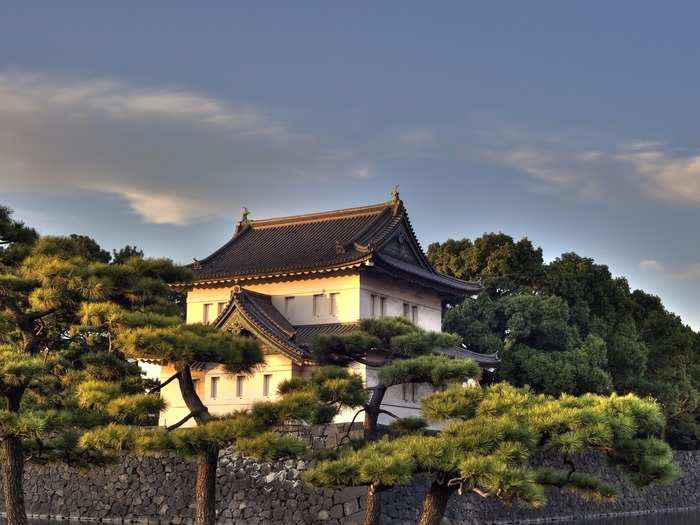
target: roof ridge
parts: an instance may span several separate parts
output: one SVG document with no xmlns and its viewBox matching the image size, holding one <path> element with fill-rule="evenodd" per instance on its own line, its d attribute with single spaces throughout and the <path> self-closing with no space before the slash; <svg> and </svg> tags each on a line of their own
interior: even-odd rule
<svg viewBox="0 0 700 525">
<path fill-rule="evenodd" d="M 358 207 L 347 208 L 302 214 L 262 219 L 249 220 L 248 225 L 257 228 L 293 225 L 342 218 L 348 218 L 378 213 L 391 206 L 391 202 L 383 202 L 381 203 Z"/>
</svg>

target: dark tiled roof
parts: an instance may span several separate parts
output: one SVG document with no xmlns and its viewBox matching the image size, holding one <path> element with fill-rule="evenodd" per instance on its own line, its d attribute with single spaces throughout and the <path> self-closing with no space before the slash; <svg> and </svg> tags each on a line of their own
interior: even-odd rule
<svg viewBox="0 0 700 525">
<path fill-rule="evenodd" d="M 284 354 L 292 358 L 295 362 L 300 363 L 308 357 L 308 352 L 294 342 L 296 330 L 271 302 L 271 296 L 243 289 L 237 289 L 232 293 L 231 300 L 214 322 L 217 327 L 225 327 L 231 315 L 237 311 L 251 326 L 256 335 L 268 340 Z"/>
<path fill-rule="evenodd" d="M 461 297 L 478 293 L 482 288 L 476 283 L 469 283 L 440 274 L 434 270 L 427 260 L 415 236 L 402 201 L 392 201 L 369 206 L 265 220 L 248 220 L 240 223 L 233 238 L 208 257 L 193 264 L 196 282 L 240 281 L 254 279 L 339 270 L 370 264 L 374 257 L 379 259 L 385 270 L 390 270 L 395 276 L 432 287 L 449 297 Z M 400 235 L 404 247 L 410 246 L 408 260 L 404 260 L 381 253 L 390 243 L 392 236 Z"/>
<path fill-rule="evenodd" d="M 200 269 L 195 269 L 197 280 L 213 277 L 244 277 L 332 267 L 363 260 L 368 254 L 363 243 L 389 222 L 393 216 L 394 207 L 387 202 L 379 205 L 328 212 L 265 220 L 253 220 L 239 226 L 233 238 L 210 256 L 199 262 Z"/>
<path fill-rule="evenodd" d="M 312 342 L 313 338 L 319 335 L 332 334 L 346 334 L 359 329 L 359 323 L 333 323 L 329 324 L 305 325 L 296 326 L 297 331 L 295 340 L 298 345 L 307 346 Z"/>
<path fill-rule="evenodd" d="M 416 282 L 429 282 L 437 288 L 441 288 L 446 291 L 455 290 L 462 292 L 462 295 L 471 295 L 478 294 L 483 288 L 477 283 L 460 280 L 447 275 L 432 271 L 385 254 L 377 254 L 378 265 L 377 268 L 386 270 L 390 273 L 396 274 L 408 280 L 412 280 Z"/>
</svg>

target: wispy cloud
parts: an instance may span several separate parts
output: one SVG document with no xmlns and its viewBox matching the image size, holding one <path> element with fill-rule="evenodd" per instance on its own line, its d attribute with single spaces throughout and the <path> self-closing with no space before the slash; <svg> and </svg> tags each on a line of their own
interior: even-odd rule
<svg viewBox="0 0 700 525">
<path fill-rule="evenodd" d="M 656 142 L 639 142 L 622 145 L 618 157 L 621 161 L 629 163 L 633 166 L 645 191 L 650 195 L 656 198 L 673 202 L 694 205 L 700 205 L 700 155 L 674 156 L 666 151 L 663 144 Z"/>
<path fill-rule="evenodd" d="M 671 281 L 677 281 L 691 283 L 700 283 L 700 263 L 692 263 L 679 268 L 672 268 L 657 260 L 642 260 L 639 267 L 646 272 L 652 273 L 663 279 Z"/>
<path fill-rule="evenodd" d="M 60 193 L 82 191 L 112 195 L 124 201 L 135 215 L 147 222 L 180 225 L 229 212 L 240 207 L 243 193 L 250 200 L 254 194 L 260 199 L 273 187 L 291 193 L 297 190 L 304 173 L 323 173 L 327 179 L 351 175 L 363 179 L 371 177 L 374 171 L 345 144 L 332 144 L 327 137 L 314 137 L 298 131 L 258 109 L 201 93 L 191 89 L 168 86 L 141 86 L 118 79 L 70 79 L 42 74 L 0 73 L 0 191 L 34 191 Z"/>
<path fill-rule="evenodd" d="M 373 170 L 369 166 L 365 165 L 357 168 L 353 170 L 351 174 L 354 178 L 363 179 L 370 179 L 373 175 Z"/>
<path fill-rule="evenodd" d="M 223 101 L 182 88 L 170 87 L 134 87 L 125 82 L 109 79 L 74 81 L 56 79 L 46 75 L 7 73 L 0 75 L 0 109 L 26 112 L 55 111 L 70 112 L 71 117 L 78 118 L 86 111 L 101 113 L 117 119 L 146 119 L 163 118 L 207 125 L 225 127 L 243 132 L 285 135 L 285 127 L 258 111 L 243 107 L 234 107 Z"/>
<path fill-rule="evenodd" d="M 598 197 L 609 193 L 613 187 L 630 192 L 641 191 L 654 199 L 689 205 L 700 205 L 700 153 L 672 154 L 664 143 L 656 141 L 622 141 L 601 147 L 581 139 L 553 137 L 517 129 L 504 131 L 500 137 L 492 132 L 487 137 L 490 142 L 500 141 L 499 146 L 483 146 L 487 160 L 509 167 L 527 176 L 533 190 L 566 193 L 587 197 Z"/>
<path fill-rule="evenodd" d="M 601 175 L 605 170 L 601 168 L 608 160 L 603 152 L 592 149 L 578 148 L 574 145 L 555 140 L 538 139 L 524 140 L 520 139 L 495 147 L 486 147 L 484 156 L 487 160 L 513 169 L 527 176 L 532 190 L 539 192 L 566 192 L 587 197 L 599 197 L 602 185 Z"/>
</svg>

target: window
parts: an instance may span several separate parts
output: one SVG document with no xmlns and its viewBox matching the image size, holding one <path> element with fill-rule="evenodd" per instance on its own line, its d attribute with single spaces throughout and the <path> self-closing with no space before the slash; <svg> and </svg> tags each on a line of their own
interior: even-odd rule
<svg viewBox="0 0 700 525">
<path fill-rule="evenodd" d="M 212 305 L 213 304 L 209 303 L 203 305 L 203 323 L 208 325 L 211 320 L 211 311 Z"/>
<path fill-rule="evenodd" d="M 243 397 L 243 388 L 244 384 L 245 376 L 239 374 L 236 378 L 236 396 L 240 398 Z"/>
<path fill-rule="evenodd" d="M 330 293 L 329 296 L 329 314 L 332 316 L 336 316 L 338 313 L 338 306 L 337 301 L 339 293 L 335 292 L 337 293 Z"/>
<path fill-rule="evenodd" d="M 217 315 L 220 315 L 223 311 L 225 308 L 227 303 L 225 302 L 218 302 L 217 305 Z"/>
<path fill-rule="evenodd" d="M 313 315 L 316 316 L 320 316 L 321 314 L 321 306 L 323 298 L 323 294 L 316 294 L 314 295 L 313 296 Z"/>
<path fill-rule="evenodd" d="M 372 317 L 376 317 L 377 315 L 378 308 L 377 304 L 378 300 L 378 296 L 375 294 L 371 294 L 370 315 Z"/>
<path fill-rule="evenodd" d="M 409 303 L 405 303 L 404 301 L 403 306 L 403 315 L 405 318 L 409 318 L 410 308 L 410 307 Z"/>
<path fill-rule="evenodd" d="M 414 403 L 416 398 L 416 383 L 403 383 L 402 386 L 403 401 L 410 402 Z"/>
<path fill-rule="evenodd" d="M 218 391 L 219 377 L 213 377 L 211 378 L 210 389 L 210 398 L 213 399 L 217 399 Z"/>
<path fill-rule="evenodd" d="M 200 391 L 200 380 L 198 379 L 193 379 L 193 386 L 196 393 L 201 396 L 202 394 Z"/>
<path fill-rule="evenodd" d="M 418 306 L 414 305 L 413 305 L 411 309 L 411 319 L 414 324 L 417 324 L 418 320 Z"/>
<path fill-rule="evenodd" d="M 379 300 L 380 304 L 380 316 L 383 317 L 386 315 L 386 297 L 381 296 Z"/>
<path fill-rule="evenodd" d="M 270 388 L 272 375 L 270 374 L 265 374 L 263 377 L 263 396 L 265 397 L 269 397 L 270 393 Z"/>
<path fill-rule="evenodd" d="M 285 316 L 289 318 L 291 315 L 293 309 L 294 303 L 294 299 L 296 299 L 292 296 L 290 297 L 285 297 L 284 302 L 284 312 Z"/>
</svg>

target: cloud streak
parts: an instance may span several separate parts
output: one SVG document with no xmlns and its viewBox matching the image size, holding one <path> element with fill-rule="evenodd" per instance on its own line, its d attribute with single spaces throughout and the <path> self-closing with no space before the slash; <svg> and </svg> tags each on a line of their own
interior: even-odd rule
<svg viewBox="0 0 700 525">
<path fill-rule="evenodd" d="M 241 206 L 243 194 L 261 199 L 271 187 L 293 194 L 305 181 L 305 173 L 323 173 L 330 178 L 343 178 L 349 173 L 360 179 L 370 178 L 375 172 L 348 147 L 292 130 L 285 124 L 256 109 L 182 88 L 167 86 L 138 86 L 116 79 L 68 79 L 36 74 L 0 73 L 0 191 L 52 193 L 58 195 L 78 191 L 111 195 L 123 200 L 136 216 L 148 223 L 182 225 L 224 214 Z M 343 155 L 329 155 L 328 151 L 344 151 Z"/>
<path fill-rule="evenodd" d="M 682 156 L 672 156 L 667 153 L 661 143 L 652 142 L 624 144 L 618 157 L 622 161 L 632 165 L 646 193 L 655 198 L 672 202 L 691 205 L 700 205 L 700 155 Z"/>
</svg>

